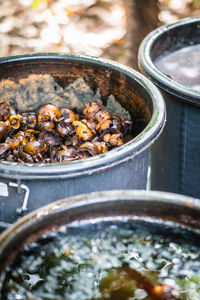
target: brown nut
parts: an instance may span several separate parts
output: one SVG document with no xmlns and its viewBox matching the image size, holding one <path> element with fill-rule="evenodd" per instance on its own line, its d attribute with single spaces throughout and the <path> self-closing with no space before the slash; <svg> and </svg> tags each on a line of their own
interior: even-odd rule
<svg viewBox="0 0 200 300">
<path fill-rule="evenodd" d="M 27 138 L 26 140 L 25 135 L 23 131 L 19 131 L 18 133 L 11 138 L 9 137 L 6 138 L 5 142 L 7 142 L 11 148 L 12 150 L 13 148 L 13 150 L 18 148 L 20 144 L 25 145 L 27 142 Z"/>
<path fill-rule="evenodd" d="M 65 139 L 65 143 L 64 141 L 65 146 L 79 147 L 80 146 L 82 142 L 79 136 L 78 135 L 74 135 L 72 136 L 67 136 Z"/>
<path fill-rule="evenodd" d="M 122 120 L 122 127 L 121 131 L 124 136 L 129 133 L 130 133 L 132 125 L 132 121 L 128 120 Z"/>
<path fill-rule="evenodd" d="M 32 160 L 33 159 L 35 163 L 40 163 L 44 161 L 44 159 L 42 153 L 38 152 L 36 154 L 32 156 Z"/>
<path fill-rule="evenodd" d="M 6 153 L 5 152 L 9 150 L 10 148 L 9 144 L 5 142 L 6 143 L 0 143 L 0 156 L 2 156 Z"/>
<path fill-rule="evenodd" d="M 62 108 L 60 111 L 63 118 L 64 118 L 66 124 L 67 123 L 71 123 L 76 120 L 76 116 L 74 112 L 71 110 L 66 108 Z"/>
<path fill-rule="evenodd" d="M 20 163 L 22 159 L 23 162 L 28 163 L 34 163 L 34 161 L 30 154 L 23 152 L 24 151 L 20 151 L 18 152 L 18 156 L 21 160 L 18 160 Z"/>
<path fill-rule="evenodd" d="M 38 140 L 34 141 L 31 141 L 27 143 L 24 147 L 24 151 L 32 156 L 39 152 L 47 152 L 48 148 L 46 144 L 43 142 L 37 141 Z"/>
<path fill-rule="evenodd" d="M 61 120 L 57 125 L 56 130 L 59 135 L 61 136 L 59 137 L 67 137 L 69 135 L 73 135 L 76 131 L 74 126 L 72 125 L 74 124 L 66 123 L 65 120 Z"/>
<path fill-rule="evenodd" d="M 58 150 L 56 156 L 54 160 L 57 162 L 63 162 L 77 160 L 79 157 L 78 158 L 76 149 L 69 147 L 64 146 L 66 145 L 62 145 Z"/>
<path fill-rule="evenodd" d="M 9 145 L 12 150 L 17 149 L 19 146 L 21 142 L 19 138 L 18 140 L 18 137 L 14 137 L 11 139 L 12 138 L 7 138 L 6 141 Z"/>
<path fill-rule="evenodd" d="M 111 115 L 108 111 L 104 110 L 101 110 L 97 112 L 95 116 L 95 118 L 97 121 L 98 122 L 102 124 L 103 123 L 107 120 L 111 119 Z"/>
<path fill-rule="evenodd" d="M 82 144 L 79 148 L 79 152 L 86 151 L 88 152 L 89 156 L 93 156 L 98 154 L 98 150 L 96 144 L 91 142 L 86 142 Z"/>
<path fill-rule="evenodd" d="M 0 142 L 1 142 L 6 138 L 9 131 L 7 124 L 4 122 L 0 121 Z"/>
<path fill-rule="evenodd" d="M 9 118 L 9 120 L 11 127 L 15 129 L 16 130 L 20 128 L 21 122 L 21 115 L 19 114 L 15 115 L 11 115 Z"/>
<path fill-rule="evenodd" d="M 108 150 L 108 147 L 106 143 L 104 142 L 84 142 L 80 147 L 77 152 L 80 158 L 86 158 L 88 157 L 97 155 L 102 153 Z"/>
<path fill-rule="evenodd" d="M 122 129 L 122 119 L 120 117 L 113 115 L 112 118 L 112 128 L 117 129 L 119 131 L 123 130 Z"/>
<path fill-rule="evenodd" d="M 45 130 L 41 131 L 38 137 L 38 140 L 43 142 L 47 144 L 48 146 L 52 146 L 59 145 L 59 137 L 58 133 L 53 130 Z"/>
<path fill-rule="evenodd" d="M 23 147 L 26 143 L 27 143 L 31 141 L 36 141 L 36 135 L 38 135 L 39 131 L 38 131 L 31 129 L 29 129 L 23 132 L 24 138 L 22 142 Z"/>
<path fill-rule="evenodd" d="M 80 121 L 74 121 L 73 124 L 76 128 L 77 125 L 76 132 L 76 134 L 84 141 L 86 141 L 92 139 L 93 135 L 91 129 L 84 123 Z"/>
<path fill-rule="evenodd" d="M 33 112 L 29 113 L 22 113 L 21 118 L 21 129 L 23 130 L 32 129 L 36 129 L 37 123 L 37 121 L 36 114 Z"/>
<path fill-rule="evenodd" d="M 103 137 L 103 141 L 110 144 L 112 146 L 118 146 L 118 147 L 123 145 L 124 144 L 121 133 L 117 133 L 119 134 L 105 134 Z"/>
<path fill-rule="evenodd" d="M 102 123 L 98 123 L 96 126 L 96 130 L 100 132 L 100 133 L 105 130 L 106 130 L 112 126 L 112 121 L 109 119 L 106 120 L 106 121 Z"/>
<path fill-rule="evenodd" d="M 96 133 L 96 122 L 92 120 L 89 120 L 83 119 L 80 121 L 87 125 L 88 128 L 91 129 L 91 130 L 94 136 Z"/>
<path fill-rule="evenodd" d="M 99 154 L 103 153 L 107 151 L 108 151 L 108 147 L 106 143 L 104 142 L 95 142 L 96 148 L 97 146 L 98 154 Z"/>
<path fill-rule="evenodd" d="M 46 104 L 39 108 L 38 112 L 37 113 L 38 118 L 38 122 L 46 122 L 53 121 L 60 118 L 61 117 L 61 113 L 57 107 L 51 104 Z"/>
<path fill-rule="evenodd" d="M 40 131 L 45 130 L 51 130 L 55 128 L 55 124 L 51 121 L 45 121 L 47 122 L 42 121 L 40 122 L 38 122 L 38 128 Z"/>
<path fill-rule="evenodd" d="M 100 104 L 98 104 L 94 102 L 90 103 L 87 103 L 85 106 L 85 110 L 84 108 L 83 113 L 84 114 L 86 119 L 94 120 L 92 119 L 94 119 L 97 112 L 101 109 L 102 105 Z"/>
<path fill-rule="evenodd" d="M 13 111 L 11 107 L 10 107 L 6 101 L 0 101 L 0 121 L 4 121 L 8 120 L 10 115 L 11 115 L 11 109 L 13 113 Z M 15 114 L 14 112 L 13 114 Z"/>
</svg>

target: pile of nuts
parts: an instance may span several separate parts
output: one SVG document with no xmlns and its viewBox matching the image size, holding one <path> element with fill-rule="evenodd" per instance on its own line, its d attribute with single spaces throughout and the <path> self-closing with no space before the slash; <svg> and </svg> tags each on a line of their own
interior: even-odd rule
<svg viewBox="0 0 200 300">
<path fill-rule="evenodd" d="M 111 115 L 102 105 L 94 102 L 86 104 L 83 112 L 79 114 L 76 110 L 65 108 L 58 109 L 57 107 L 51 104 L 47 104 L 40 107 L 37 112 L 25 112 L 21 113 L 12 107 L 5 101 L 0 101 L 0 160 L 12 162 L 37 163 L 56 163 L 72 161 L 97 155 L 105 152 L 122 145 L 131 139 L 129 134 L 131 128 L 132 122 L 115 115 Z"/>
</svg>

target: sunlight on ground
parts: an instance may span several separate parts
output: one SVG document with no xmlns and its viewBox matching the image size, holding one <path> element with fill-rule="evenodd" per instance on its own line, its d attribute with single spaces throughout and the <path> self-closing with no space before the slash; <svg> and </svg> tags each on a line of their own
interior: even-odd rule
<svg viewBox="0 0 200 300">
<path fill-rule="evenodd" d="M 105 57 L 117 60 L 123 63 L 124 50 L 126 46 L 123 45 L 127 31 L 131 32 L 131 28 L 127 28 L 127 8 L 124 0 L 25 0 L 0 0 L 0 37 L 1 41 L 0 56 L 14 55 L 18 54 L 38 52 L 52 52 L 79 53 Z M 189 15 L 191 12 L 188 5 L 193 0 L 160 0 L 161 10 L 159 17 L 160 25 L 176 21 L 180 18 Z"/>
<path fill-rule="evenodd" d="M 68 1 L 64 0 L 48 1 L 40 1 L 37 6 L 33 7 L 33 0 L 18 0 L 14 2 L 10 0 L 5 1 L 1 0 L 0 3 L 1 8 L 0 13 L 1 20 L 0 25 L 0 33 L 1 43 L 0 56 L 17 54 L 27 52 L 67 52 L 88 54 L 98 56 L 102 54 L 103 49 L 110 46 L 111 44 L 116 43 L 123 38 L 126 32 L 126 26 L 125 11 L 122 0 L 113 1 L 109 0 L 105 1 L 87 0 L 82 1 L 78 0 Z"/>
</svg>

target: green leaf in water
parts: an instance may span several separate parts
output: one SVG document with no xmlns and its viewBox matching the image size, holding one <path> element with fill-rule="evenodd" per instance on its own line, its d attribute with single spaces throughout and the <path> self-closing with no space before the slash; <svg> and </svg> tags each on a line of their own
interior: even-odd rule
<svg viewBox="0 0 200 300">
<path fill-rule="evenodd" d="M 180 296 L 181 296 L 180 300 L 195 300 L 200 299 L 200 278 L 199 276 L 190 276 L 192 277 L 184 278 L 178 278 L 176 279 L 176 283 L 180 288 Z"/>
</svg>

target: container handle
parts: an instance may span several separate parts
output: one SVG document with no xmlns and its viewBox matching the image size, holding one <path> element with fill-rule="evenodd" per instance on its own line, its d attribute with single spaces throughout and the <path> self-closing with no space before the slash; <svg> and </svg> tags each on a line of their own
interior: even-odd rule
<svg viewBox="0 0 200 300">
<path fill-rule="evenodd" d="M 21 207 L 16 209 L 16 211 L 19 216 L 23 216 L 24 212 L 26 212 L 28 209 L 28 202 L 29 198 L 30 190 L 25 184 L 21 184 L 20 187 L 21 189 L 25 190 L 24 199 Z M 9 182 L 9 186 L 19 188 L 18 184 L 13 182 Z"/>
</svg>

